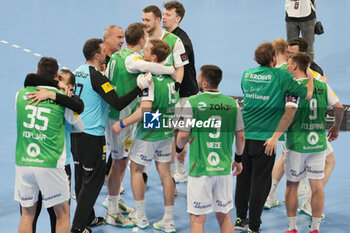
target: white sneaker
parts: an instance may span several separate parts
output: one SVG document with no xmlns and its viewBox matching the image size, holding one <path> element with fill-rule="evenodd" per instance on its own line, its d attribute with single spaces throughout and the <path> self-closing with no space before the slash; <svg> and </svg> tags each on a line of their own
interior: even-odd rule
<svg viewBox="0 0 350 233">
<path fill-rule="evenodd" d="M 310 194 L 311 196 L 311 190 L 309 186 L 307 185 L 299 185 L 298 190 L 298 199 L 304 198 L 309 196 Z"/>
<path fill-rule="evenodd" d="M 311 204 L 309 199 L 305 199 L 302 203 L 298 209 L 298 213 L 307 215 L 308 216 L 312 218 L 312 211 Z M 322 217 L 323 220 L 325 218 L 325 214 L 323 212 Z"/>
<path fill-rule="evenodd" d="M 174 220 L 170 219 L 172 220 L 161 220 L 154 223 L 153 224 L 153 228 L 159 230 L 169 233 L 175 233 L 176 231 L 175 227 Z"/>
<path fill-rule="evenodd" d="M 128 214 L 134 211 L 134 208 L 130 207 L 126 205 L 124 200 L 121 198 L 119 198 L 118 205 L 119 207 L 119 211 L 123 214 Z"/>
<path fill-rule="evenodd" d="M 71 196 L 73 200 L 76 200 L 76 194 L 74 189 L 73 192 Z"/>
<path fill-rule="evenodd" d="M 176 183 L 183 183 L 187 182 L 187 176 L 186 172 L 181 173 L 177 171 L 176 171 L 173 176 L 174 179 Z"/>
<path fill-rule="evenodd" d="M 270 209 L 274 207 L 277 207 L 279 205 L 279 201 L 277 199 L 268 197 L 266 200 L 264 205 L 264 209 Z"/>
<path fill-rule="evenodd" d="M 134 222 L 135 225 L 140 228 L 143 229 L 147 228 L 149 226 L 149 222 L 146 216 L 144 216 L 140 218 L 137 217 L 136 212 L 137 211 L 132 211 L 134 212 L 131 212 L 128 216 L 129 219 Z"/>
<path fill-rule="evenodd" d="M 134 211 L 134 208 L 130 207 L 126 205 L 124 200 L 123 199 L 119 197 L 118 204 L 119 208 L 119 212 L 123 214 L 128 214 Z M 109 205 L 108 207 L 108 195 L 105 200 L 104 200 L 102 204 L 105 209 L 108 209 Z"/>
<path fill-rule="evenodd" d="M 134 222 L 125 217 L 120 213 L 116 214 L 117 215 L 111 214 L 109 214 L 107 209 L 105 220 L 105 221 L 107 224 L 119 227 L 126 228 L 134 227 L 135 226 Z"/>
</svg>

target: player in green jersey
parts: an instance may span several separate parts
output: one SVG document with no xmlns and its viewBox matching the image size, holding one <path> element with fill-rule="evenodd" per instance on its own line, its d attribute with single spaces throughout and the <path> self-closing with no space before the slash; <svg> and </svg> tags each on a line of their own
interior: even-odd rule
<svg viewBox="0 0 350 233">
<path fill-rule="evenodd" d="M 286 233 L 297 233 L 296 219 L 298 204 L 298 198 L 297 194 L 299 182 L 304 177 L 308 177 L 312 191 L 311 205 L 312 207 L 312 224 L 309 232 L 315 233 L 319 233 L 319 227 L 322 217 L 324 202 L 323 182 L 325 161 L 327 145 L 327 138 L 330 142 L 338 137 L 339 129 L 343 114 L 343 107 L 334 93 L 328 85 L 321 81 L 314 80 L 314 90 L 311 100 L 297 99 L 288 114 L 285 114 L 281 120 L 273 136 L 266 141 L 266 154 L 272 154 L 278 139 L 284 132 L 288 128 L 286 141 L 285 170 L 287 180 L 286 199 L 286 205 L 288 220 L 288 229 Z M 311 60 L 310 56 L 305 53 L 296 53 L 291 56 L 287 69 L 292 75 L 305 86 L 308 66 Z M 325 130 L 326 123 L 325 118 L 327 109 L 327 105 L 332 105 L 335 110 L 335 121 L 328 134 L 328 139 Z"/>
<path fill-rule="evenodd" d="M 271 189 L 268 197 L 263 208 L 268 209 L 278 205 L 278 201 L 275 196 L 276 189 L 280 181 L 284 174 L 284 155 L 285 145 L 283 141 L 282 145 L 282 151 L 281 155 L 277 160 L 272 171 L 272 180 Z M 298 209 L 298 212 L 308 215 L 310 217 L 312 217 L 311 210 L 311 191 L 307 183 L 307 179 L 305 178 L 299 182 L 298 193 L 298 199 L 305 197 L 304 201 L 302 203 Z M 335 158 L 333 148 L 331 144 L 327 142 L 326 160 L 325 165 L 323 183 L 324 187 L 326 186 L 333 170 L 335 165 Z M 306 52 L 308 46 L 306 41 L 302 38 L 294 38 L 288 42 L 288 47 L 289 55 L 299 52 Z M 311 61 L 310 71 L 314 78 L 323 81 L 327 83 L 327 77 L 323 74 L 318 73 L 317 71 L 322 71 L 314 61 Z M 326 216 L 323 213 L 322 217 Z"/>
<path fill-rule="evenodd" d="M 54 100 L 48 100 L 40 102 L 36 102 L 35 105 L 31 105 L 34 101 L 27 98 L 38 88 L 31 86 L 22 89 L 18 94 L 16 103 L 17 111 L 17 127 L 18 135 L 16 147 L 16 172 L 15 199 L 21 203 L 22 209 L 22 215 L 19 227 L 19 232 L 31 232 L 32 228 L 32 224 L 35 216 L 39 190 L 42 194 L 42 199 L 46 208 L 53 207 L 57 218 L 56 232 L 64 232 L 66 233 L 70 231 L 69 216 L 69 209 L 68 200 L 70 195 L 68 185 L 68 180 L 64 168 L 66 156 L 64 119 L 74 124 L 74 122 L 68 120 L 75 118 L 71 112 L 65 112 L 65 108 L 59 105 Z M 52 79 L 57 76 L 58 65 L 56 59 L 44 57 L 39 61 L 38 68 L 38 76 L 45 76 L 45 78 Z M 51 92 L 60 93 L 56 88 L 46 86 L 42 86 L 43 89 L 51 90 Z"/>
<path fill-rule="evenodd" d="M 120 191 L 121 183 L 123 179 L 129 159 L 129 153 L 132 142 L 132 136 L 135 125 L 130 125 L 123 130 L 120 135 L 115 135 L 111 130 L 113 125 L 120 120 L 132 114 L 136 109 L 137 100 L 136 99 L 120 112 L 110 107 L 109 109 L 108 124 L 106 132 L 107 149 L 111 151 L 112 163 L 108 178 L 108 195 L 103 205 L 107 207 L 106 222 L 109 224 L 121 227 L 129 227 L 133 224 L 121 214 L 124 213 L 129 213 L 133 211 L 132 207 L 127 207 L 120 199 Z M 134 23 L 129 25 L 125 32 L 127 47 L 113 54 L 108 65 L 107 73 L 107 77 L 111 80 L 111 84 L 115 87 L 118 95 L 124 95 L 137 86 L 136 79 L 140 72 L 151 72 L 158 75 L 163 74 L 173 74 L 174 70 L 173 67 L 146 61 L 140 56 L 139 51 L 144 48 L 145 42 L 145 38 L 144 25 L 140 23 Z"/>
<path fill-rule="evenodd" d="M 305 86 L 298 83 L 288 71 L 275 68 L 275 52 L 271 43 L 266 42 L 259 45 L 255 51 L 255 59 L 260 66 L 245 70 L 242 77 L 241 85 L 244 97 L 243 119 L 245 128 L 245 134 L 246 142 L 242 162 L 245 169 L 237 177 L 235 203 L 237 212 L 236 229 L 244 229 L 247 225 L 247 213 L 249 205 L 249 230 L 252 232 L 259 232 L 263 207 L 271 186 L 271 173 L 275 158 L 275 153 L 271 156 L 266 155 L 264 143 L 274 132 L 285 110 L 285 94 L 290 93 L 303 98 L 311 98 L 313 89 L 313 80 L 310 76 L 309 83 Z"/>
<path fill-rule="evenodd" d="M 234 232 L 234 228 L 230 216 L 230 211 L 233 207 L 233 191 L 232 191 L 233 179 L 230 171 L 236 168 L 234 175 L 239 174 L 242 170 L 241 156 L 243 152 L 244 144 L 244 129 L 241 112 L 235 100 L 225 95 L 221 94 L 218 90 L 218 86 L 222 78 L 222 70 L 218 67 L 211 64 L 201 67 L 198 77 L 198 83 L 202 94 L 190 97 L 187 101 L 183 109 L 181 116 L 183 127 L 179 127 L 179 132 L 176 144 L 176 148 L 177 156 L 180 156 L 185 145 L 190 139 L 189 169 L 190 167 L 187 190 L 187 210 L 190 214 L 191 233 L 204 233 L 204 225 L 207 214 L 214 211 L 219 224 L 221 232 L 230 233 Z M 236 136 L 236 149 L 235 160 L 232 164 L 232 149 L 234 136 Z"/>
<path fill-rule="evenodd" d="M 165 211 L 163 219 L 153 224 L 154 228 L 168 232 L 176 232 L 173 218 L 174 206 L 174 187 L 170 171 L 171 149 L 171 145 L 173 134 L 173 127 L 165 128 L 164 123 L 161 127 L 161 123 L 174 116 L 174 109 L 177 98 L 175 94 L 175 83 L 170 76 L 158 75 L 160 76 L 153 76 L 153 82 L 148 91 L 144 91 L 140 101 L 141 105 L 138 110 L 128 117 L 117 122 L 113 127 L 113 131 L 118 134 L 127 126 L 144 119 L 144 123 L 139 122 L 131 149 L 131 163 L 130 167 L 131 173 L 131 181 L 136 208 L 136 212 L 131 213 L 129 217 L 134 220 L 135 224 L 141 228 L 146 228 L 149 224 L 148 220 L 145 214 L 145 205 L 144 196 L 145 188 L 142 175 L 144 168 L 150 165 L 153 158 L 156 162 L 156 166 L 163 186 Z M 150 40 L 144 50 L 144 56 L 145 60 L 160 63 L 165 60 L 170 51 L 168 44 L 160 40 Z M 153 124 L 153 120 L 159 119 L 163 119 L 155 129 L 149 129 L 144 115 L 151 110 L 156 112 L 148 113 L 150 117 L 153 114 L 153 119 L 149 123 Z"/>
<path fill-rule="evenodd" d="M 176 35 L 170 32 L 165 31 L 161 29 L 160 24 L 162 18 L 162 14 L 159 8 L 154 5 L 150 5 L 143 9 L 142 19 L 145 26 L 146 34 L 148 40 L 153 39 L 159 39 L 163 40 L 167 42 L 169 46 L 171 51 L 166 60 L 166 64 L 174 65 L 176 71 L 175 80 L 176 80 L 175 87 L 176 92 L 179 91 L 184 75 L 184 66 L 189 63 L 189 59 L 184 46 L 181 39 Z M 175 166 L 174 162 L 175 154 L 174 147 L 175 143 L 174 143 L 172 151 L 171 172 L 173 176 L 174 174 Z M 177 109 L 180 109 L 184 102 L 183 98 L 179 98 Z M 175 195 L 178 193 L 175 187 Z M 176 131 L 175 134 L 176 137 Z"/>
</svg>

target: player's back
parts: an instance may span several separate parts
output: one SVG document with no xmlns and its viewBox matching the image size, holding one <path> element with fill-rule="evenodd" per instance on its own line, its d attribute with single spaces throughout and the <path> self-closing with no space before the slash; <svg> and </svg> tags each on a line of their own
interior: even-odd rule
<svg viewBox="0 0 350 233">
<path fill-rule="evenodd" d="M 37 91 L 37 87 L 31 86 L 19 90 L 16 103 L 17 115 L 17 133 L 16 156 L 16 165 L 43 167 L 64 167 L 66 156 L 64 148 L 64 130 L 65 132 L 64 118 L 65 108 L 59 105 L 55 101 L 48 99 L 41 102 L 36 106 L 33 104 L 29 105 L 30 100 L 27 100 L 27 95 L 28 93 Z M 44 88 L 59 93 L 63 93 L 52 87 L 42 87 Z"/>
<path fill-rule="evenodd" d="M 238 106 L 236 102 L 233 98 L 217 92 L 206 92 L 192 97 L 188 100 L 192 109 L 194 124 L 192 127 L 190 138 L 191 143 L 190 150 L 190 163 L 190 167 L 195 167 L 192 171 L 191 176 L 209 175 L 225 175 L 230 174 L 230 169 L 226 164 L 231 164 L 232 158 L 232 146 L 236 127 L 237 111 Z"/>
<path fill-rule="evenodd" d="M 326 117 L 328 102 L 327 97 L 328 87 L 324 82 L 314 79 L 314 91 L 311 100 L 301 99 L 299 100 L 298 109 L 295 115 L 292 123 L 290 127 L 287 132 L 287 148 L 301 153 L 309 153 L 322 151 L 327 149 L 326 139 L 326 133 L 325 129 L 326 125 Z M 304 79 L 299 79 L 297 80 L 305 86 L 308 80 L 307 78 Z"/>
</svg>

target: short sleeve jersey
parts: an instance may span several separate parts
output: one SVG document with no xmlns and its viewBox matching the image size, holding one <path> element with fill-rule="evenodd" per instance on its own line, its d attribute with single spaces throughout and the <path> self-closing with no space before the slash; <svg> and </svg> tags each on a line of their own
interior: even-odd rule
<svg viewBox="0 0 350 233">
<path fill-rule="evenodd" d="M 96 136 L 103 136 L 107 122 L 108 114 L 108 105 L 102 97 L 93 88 L 91 82 L 91 78 L 99 78 L 98 76 L 92 77 L 94 72 L 98 72 L 95 67 L 90 65 L 85 64 L 75 69 L 76 85 L 76 90 L 75 94 L 79 96 L 83 100 L 84 104 L 84 111 L 80 116 L 84 125 L 84 132 Z M 108 81 L 102 87 L 105 92 L 111 91 L 111 85 Z"/>
<path fill-rule="evenodd" d="M 204 175 L 208 176 L 223 175 L 227 175 L 231 173 L 232 154 L 232 150 L 234 135 L 236 130 L 243 130 L 242 118 L 240 117 L 241 113 L 238 109 L 238 103 L 232 98 L 217 92 L 205 92 L 205 93 L 190 97 L 186 103 L 182 113 L 181 119 L 183 120 L 183 124 L 178 126 L 179 130 L 190 131 L 189 176 L 200 176 Z M 240 118 L 241 123 L 236 122 Z"/>
<path fill-rule="evenodd" d="M 140 140 L 151 141 L 157 141 L 164 140 L 170 138 L 174 136 L 173 131 L 173 127 L 171 123 L 174 117 L 175 111 L 175 105 L 177 101 L 178 97 L 178 92 L 175 96 L 175 81 L 169 76 L 161 75 L 153 76 L 153 82 L 147 91 L 143 91 L 143 95 L 140 99 L 140 101 L 152 101 L 152 110 L 153 116 L 157 116 L 160 123 L 159 128 L 155 128 L 151 129 L 146 127 L 144 127 L 145 119 L 137 124 L 137 128 L 135 134 L 135 138 Z"/>
<path fill-rule="evenodd" d="M 300 99 L 297 111 L 292 122 L 292 123 L 287 132 L 287 136 L 286 145 L 288 149 L 301 153 L 310 153 L 323 151 L 327 149 L 327 140 L 325 128 L 326 126 L 326 114 L 328 105 L 333 105 L 339 101 L 335 94 L 327 84 L 321 81 L 314 79 L 314 90 L 312 98 L 310 100 Z M 299 79 L 302 84 L 305 85 L 308 79 Z"/>
<path fill-rule="evenodd" d="M 66 159 L 65 140 L 65 129 L 64 118 L 65 108 L 59 105 L 54 101 L 49 99 L 41 102 L 36 106 L 33 105 L 29 105 L 29 100 L 27 100 L 27 93 L 37 91 L 36 87 L 30 86 L 20 90 L 17 96 L 16 104 L 17 114 L 17 132 L 16 155 L 16 164 L 23 166 L 58 168 L 64 167 Z M 59 93 L 63 93 L 54 88 L 44 87 L 46 89 Z"/>
<path fill-rule="evenodd" d="M 140 55 L 128 49 L 124 49 L 118 51 L 113 54 L 108 65 L 108 69 L 107 76 L 118 95 L 118 96 L 122 96 L 126 94 L 132 90 L 137 86 L 137 77 L 140 72 L 132 73 L 128 72 L 125 62 L 128 57 L 132 56 L 132 60 L 143 59 Z M 109 117 L 115 119 L 120 119 L 124 118 L 128 116 L 136 110 L 137 99 L 133 100 L 128 106 L 121 111 L 117 111 L 117 110 L 109 106 Z"/>
<path fill-rule="evenodd" d="M 265 140 L 271 137 L 276 129 L 285 109 L 285 97 L 286 93 L 299 96 L 305 98 L 307 94 L 307 88 L 303 85 L 299 84 L 288 71 L 282 69 L 263 66 L 259 66 L 259 67 L 248 69 L 243 73 L 241 85 L 244 98 L 243 118 L 245 129 L 245 136 L 247 139 L 260 140 Z"/>
<path fill-rule="evenodd" d="M 164 64 L 169 65 L 173 65 L 176 67 L 180 67 L 185 65 L 189 63 L 187 55 L 183 44 L 180 38 L 174 34 L 166 31 L 163 31 L 163 36 L 162 34 L 161 40 L 163 40 L 168 43 L 168 44 L 170 48 L 170 53 L 166 59 L 164 63 Z"/>
</svg>

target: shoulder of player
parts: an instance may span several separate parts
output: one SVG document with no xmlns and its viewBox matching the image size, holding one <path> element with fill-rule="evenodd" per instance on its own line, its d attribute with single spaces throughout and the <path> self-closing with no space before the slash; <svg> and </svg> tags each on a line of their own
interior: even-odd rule
<svg viewBox="0 0 350 233">
<path fill-rule="evenodd" d="M 182 41 L 183 41 L 187 40 L 191 42 L 191 41 L 188 35 L 184 30 L 179 27 L 177 27 L 172 33 L 179 37 Z"/>
</svg>

